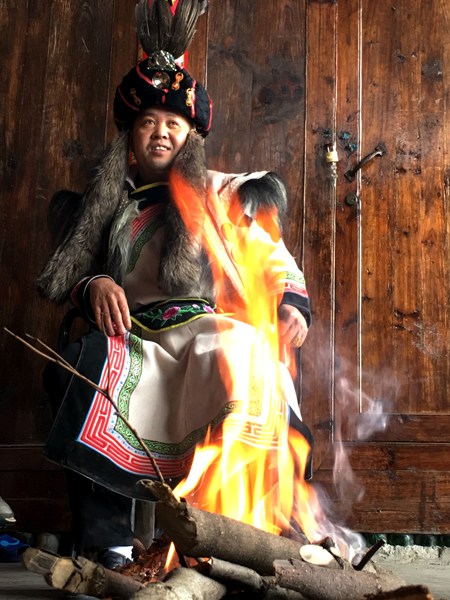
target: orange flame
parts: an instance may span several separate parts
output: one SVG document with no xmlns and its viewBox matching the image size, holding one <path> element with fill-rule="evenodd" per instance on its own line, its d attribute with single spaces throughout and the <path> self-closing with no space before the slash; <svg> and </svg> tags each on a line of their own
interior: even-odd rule
<svg viewBox="0 0 450 600">
<path fill-rule="evenodd" d="M 219 439 L 210 439 L 209 435 L 203 444 L 197 447 L 190 473 L 175 489 L 175 494 L 208 511 L 223 514 L 273 533 L 288 532 L 291 519 L 295 519 L 308 539 L 313 542 L 323 537 L 327 522 L 313 487 L 304 480 L 305 465 L 311 448 L 301 434 L 289 427 L 287 410 L 283 387 L 288 373 L 280 368 L 280 348 L 277 325 L 277 298 L 267 292 L 265 263 L 273 258 L 279 237 L 276 213 L 258 214 L 250 225 L 239 227 L 239 221 L 243 216 L 237 203 L 230 205 L 234 223 L 230 222 L 230 210 L 211 192 L 205 200 L 176 173 L 170 179 L 175 201 L 190 234 L 207 249 L 218 294 L 216 298 L 217 305 L 226 311 L 232 311 L 238 319 L 252 325 L 256 343 L 250 346 L 253 354 L 245 365 L 235 360 L 220 363 L 222 377 L 230 393 L 243 377 L 248 377 L 248 364 L 251 372 L 246 395 L 239 407 L 228 415 L 223 423 Z M 223 340 L 223 356 L 232 356 L 236 349 L 228 346 L 225 334 Z M 259 418 L 249 418 L 257 414 L 255 403 L 260 407 Z M 228 244 L 224 245 L 220 236 L 225 232 Z M 284 266 L 280 261 L 276 265 L 280 270 Z M 228 283 L 231 279 L 233 283 L 233 290 Z"/>
<path fill-rule="evenodd" d="M 170 572 L 174 567 L 176 560 L 176 549 L 174 543 L 172 542 L 169 547 L 165 564 L 164 569 L 166 572 Z"/>
</svg>

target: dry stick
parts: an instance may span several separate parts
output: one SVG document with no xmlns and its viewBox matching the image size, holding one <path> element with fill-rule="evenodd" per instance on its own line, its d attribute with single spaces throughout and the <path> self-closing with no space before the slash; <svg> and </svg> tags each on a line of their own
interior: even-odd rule
<svg viewBox="0 0 450 600">
<path fill-rule="evenodd" d="M 351 570 L 334 570 L 309 564 L 299 560 L 290 559 L 288 560 L 274 560 L 274 566 L 278 585 L 299 592 L 308 600 L 356 600 L 365 600 L 371 594 L 375 596 L 379 593 L 396 590 L 405 585 L 404 581 L 392 573 L 380 569 L 375 573 Z"/>
<path fill-rule="evenodd" d="M 27 334 L 27 337 L 40 344 L 50 353 L 50 355 L 40 351 L 25 340 L 12 332 L 4 326 L 4 330 L 39 355 L 56 364 L 65 369 L 82 380 L 104 396 L 112 405 L 117 414 L 135 436 L 147 456 L 151 462 L 161 484 L 168 487 L 154 457 L 141 437 L 136 430 L 130 423 L 127 418 L 122 415 L 114 400 L 110 396 L 108 390 L 105 390 L 83 375 L 63 359 L 56 351 L 52 349 L 39 339 Z"/>
<path fill-rule="evenodd" d="M 368 550 L 357 565 L 353 565 L 355 570 L 362 570 L 381 547 L 385 544 L 384 540 L 380 539 L 370 548 Z"/>
</svg>

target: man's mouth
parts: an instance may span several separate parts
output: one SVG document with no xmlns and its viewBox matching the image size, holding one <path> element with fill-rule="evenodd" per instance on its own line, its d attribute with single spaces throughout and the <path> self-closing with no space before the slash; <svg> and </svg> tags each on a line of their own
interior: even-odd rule
<svg viewBox="0 0 450 600">
<path fill-rule="evenodd" d="M 155 152 L 163 151 L 167 151 L 171 150 L 167 147 L 159 145 L 155 146 L 151 146 L 150 148 L 150 151 Z"/>
</svg>

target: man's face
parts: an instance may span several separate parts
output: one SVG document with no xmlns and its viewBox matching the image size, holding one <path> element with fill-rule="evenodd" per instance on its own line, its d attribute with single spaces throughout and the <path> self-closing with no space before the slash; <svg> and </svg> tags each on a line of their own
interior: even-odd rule
<svg viewBox="0 0 450 600">
<path fill-rule="evenodd" d="M 159 107 L 152 107 L 142 112 L 136 119 L 133 126 L 131 145 L 137 160 L 138 172 L 145 183 L 167 180 L 171 164 L 184 144 L 193 125 L 186 118 L 178 114 Z"/>
</svg>

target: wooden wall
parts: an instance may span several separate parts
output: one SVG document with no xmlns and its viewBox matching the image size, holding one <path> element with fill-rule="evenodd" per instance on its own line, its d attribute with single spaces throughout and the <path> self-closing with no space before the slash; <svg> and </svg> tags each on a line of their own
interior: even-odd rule
<svg viewBox="0 0 450 600">
<path fill-rule="evenodd" d="M 214 102 L 214 126 L 206 145 L 211 167 L 228 171 L 274 169 L 285 178 L 291 200 L 285 239 L 305 273 L 312 301 L 314 322 L 303 351 L 302 411 L 316 438 L 315 479 L 330 490 L 333 510 L 359 531 L 401 531 L 446 532 L 450 528 L 449 375 L 449 226 L 448 211 L 449 169 L 448 155 L 449 107 L 448 84 L 450 0 L 377 0 L 271 0 L 210 0 L 210 11 L 201 19 L 189 57 L 189 70 L 206 84 Z M 115 87 L 137 56 L 133 17 L 135 0 L 4 0 L 0 5 L 0 47 L 4 68 L 0 77 L 1 190 L 0 252 L 3 287 L 0 322 L 21 335 L 27 331 L 53 344 L 63 310 L 38 299 L 32 283 L 50 251 L 45 219 L 46 207 L 53 192 L 62 187 L 78 189 L 107 141 L 114 136 L 110 107 Z M 52 419 L 39 384 L 43 362 L 4 333 L 0 338 L 1 363 L 0 432 L 2 483 L 0 494 L 12 501 L 23 528 L 62 528 L 68 519 L 61 472 L 42 458 L 40 451 Z M 361 483 L 357 486 L 340 470 L 343 492 L 332 487 L 332 472 L 337 449 L 351 451 L 349 460 Z M 382 142 L 387 152 L 366 165 L 350 183 L 344 173 Z M 338 155 L 337 180 L 333 180 L 325 150 L 335 143 Z M 368 439 L 361 435 L 361 425 L 373 427 Z M 47 502 L 54 508 L 51 516 L 40 508 Z"/>
<path fill-rule="evenodd" d="M 135 62 L 136 42 L 133 19 L 134 1 L 94 0 L 88 2 L 73 0 L 5 0 L 0 3 L 0 53 L 2 64 L 0 103 L 1 202 L 0 245 L 2 284 L 0 349 L 1 353 L 0 440 L 0 495 L 10 500 L 18 519 L 18 526 L 24 530 L 61 530 L 67 527 L 68 517 L 64 478 L 59 470 L 43 458 L 41 450 L 51 423 L 50 409 L 40 385 L 41 373 L 45 362 L 4 332 L 4 326 L 22 336 L 27 332 L 54 346 L 60 321 L 66 309 L 41 300 L 34 289 L 34 282 L 50 251 L 46 219 L 47 206 L 53 193 L 63 187 L 82 190 L 87 173 L 96 162 L 106 142 L 114 134 L 110 108 L 116 85 L 122 75 Z"/>
</svg>

